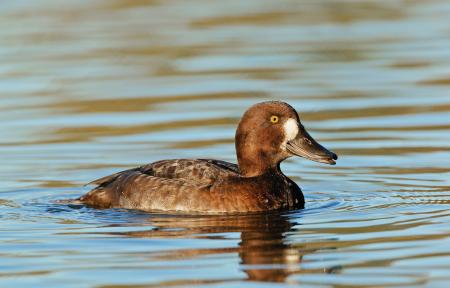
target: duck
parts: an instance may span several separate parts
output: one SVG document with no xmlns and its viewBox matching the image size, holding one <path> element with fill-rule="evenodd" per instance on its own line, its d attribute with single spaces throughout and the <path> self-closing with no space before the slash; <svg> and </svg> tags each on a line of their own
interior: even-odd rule
<svg viewBox="0 0 450 288">
<path fill-rule="evenodd" d="M 284 101 L 265 101 L 254 105 L 247 109 L 239 121 L 235 135 L 235 144 L 237 164 L 215 159 L 178 159 L 162 160 L 123 171 L 92 181 L 86 185 L 96 185 L 93 189 L 76 200 L 80 203 L 95 208 L 116 208 L 133 209 L 151 212 L 196 213 L 209 214 L 249 213 L 282 210 L 303 209 L 305 204 L 304 196 L 299 186 L 281 171 L 279 163 L 293 156 L 301 157 L 314 161 L 334 165 L 338 156 L 318 143 L 304 128 L 295 109 Z"/>
</svg>

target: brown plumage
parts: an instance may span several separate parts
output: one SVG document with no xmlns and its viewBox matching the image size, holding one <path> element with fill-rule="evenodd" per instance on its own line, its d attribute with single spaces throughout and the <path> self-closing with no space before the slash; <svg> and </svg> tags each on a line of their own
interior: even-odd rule
<svg viewBox="0 0 450 288">
<path fill-rule="evenodd" d="M 101 178 L 90 183 L 98 186 L 77 200 L 91 206 L 101 208 L 125 208 L 149 211 L 175 211 L 189 213 L 229 213 L 252 212 L 285 209 L 304 208 L 304 198 L 300 188 L 281 172 L 279 164 L 288 157 L 296 155 L 308 158 L 315 161 L 334 164 L 337 156 L 318 144 L 304 129 L 295 110 L 287 103 L 274 101 L 257 104 L 249 108 L 242 117 L 236 132 L 236 148 L 238 165 L 219 160 L 205 159 L 185 159 L 163 160 Z"/>
</svg>

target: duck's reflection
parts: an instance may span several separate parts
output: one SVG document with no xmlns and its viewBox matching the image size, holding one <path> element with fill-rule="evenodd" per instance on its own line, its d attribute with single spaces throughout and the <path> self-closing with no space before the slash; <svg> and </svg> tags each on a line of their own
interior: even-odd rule
<svg viewBox="0 0 450 288">
<path fill-rule="evenodd" d="M 248 276 L 248 280 L 258 281 L 283 282 L 291 274 L 299 271 L 302 254 L 287 242 L 286 237 L 287 232 L 291 231 L 295 223 L 289 221 L 288 217 L 278 214 L 252 214 L 254 215 L 222 216 L 185 216 L 173 217 L 152 215 L 149 220 L 156 228 L 151 230 L 120 233 L 131 237 L 172 238 L 196 238 L 219 239 L 231 239 L 235 236 L 240 238 L 239 245 L 229 245 L 231 247 L 202 249 L 183 249 L 151 256 L 163 260 L 174 260 L 215 254 L 238 253 L 241 261 L 241 268 Z"/>
<path fill-rule="evenodd" d="M 249 223 L 248 229 L 243 229 L 241 233 L 241 241 L 239 244 L 239 254 L 242 266 L 247 275 L 249 280 L 279 282 L 284 282 L 289 275 L 300 269 L 300 264 L 302 257 L 298 250 L 290 246 L 285 239 L 287 232 L 291 231 L 294 224 L 289 222 L 287 218 L 280 215 L 267 215 Z"/>
</svg>

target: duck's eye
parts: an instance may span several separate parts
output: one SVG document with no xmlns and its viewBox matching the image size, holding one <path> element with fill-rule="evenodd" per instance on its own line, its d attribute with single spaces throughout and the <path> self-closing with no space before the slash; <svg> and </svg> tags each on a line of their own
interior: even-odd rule
<svg viewBox="0 0 450 288">
<path fill-rule="evenodd" d="M 278 123 L 279 119 L 279 117 L 274 115 L 270 117 L 270 119 L 271 123 Z"/>
</svg>

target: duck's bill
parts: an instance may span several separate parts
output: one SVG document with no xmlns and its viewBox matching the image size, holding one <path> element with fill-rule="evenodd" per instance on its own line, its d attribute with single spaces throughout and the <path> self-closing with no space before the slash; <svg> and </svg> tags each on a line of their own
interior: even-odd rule
<svg viewBox="0 0 450 288">
<path fill-rule="evenodd" d="M 286 149 L 291 153 L 295 155 L 309 159 L 317 162 L 324 163 L 332 165 L 336 164 L 335 160 L 338 158 L 336 154 L 330 151 L 315 141 L 302 126 L 296 138 L 288 142 L 287 141 Z"/>
</svg>

